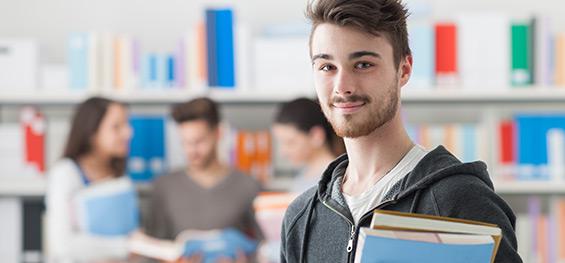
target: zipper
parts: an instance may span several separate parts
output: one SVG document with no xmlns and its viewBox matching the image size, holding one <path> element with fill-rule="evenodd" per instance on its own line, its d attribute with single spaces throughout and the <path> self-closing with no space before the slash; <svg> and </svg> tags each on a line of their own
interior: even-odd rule
<svg viewBox="0 0 565 263">
<path fill-rule="evenodd" d="M 350 238 L 348 242 L 347 249 L 348 254 L 352 252 L 353 247 L 353 243 L 356 231 L 356 229 L 355 225 L 352 225 L 351 230 Z"/>
<path fill-rule="evenodd" d="M 354 260 L 351 256 L 355 242 L 355 235 L 357 231 L 357 227 L 353 222 L 353 221 L 335 209 L 333 208 L 324 201 L 320 202 L 329 209 L 340 216 L 347 221 L 347 222 L 351 227 L 350 238 L 349 236 L 348 244 L 346 250 L 348 254 L 348 262 L 352 262 Z M 369 216 L 373 214 L 373 210 L 378 209 L 386 205 L 397 202 L 393 199 L 381 203 L 373 209 L 368 213 L 363 216 L 359 221 L 360 223 L 364 220 Z"/>
<path fill-rule="evenodd" d="M 322 201 L 322 204 L 335 213 L 339 215 L 347 221 L 351 227 L 351 232 L 347 247 L 346 250 L 347 248 L 348 258 L 353 248 L 353 242 L 355 237 L 356 227 L 354 223 L 347 217 L 335 209 L 330 206 L 324 201 Z"/>
</svg>

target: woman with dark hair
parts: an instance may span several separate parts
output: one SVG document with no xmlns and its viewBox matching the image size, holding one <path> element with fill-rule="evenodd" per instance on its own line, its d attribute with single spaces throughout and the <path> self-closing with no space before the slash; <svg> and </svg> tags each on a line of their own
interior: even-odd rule
<svg viewBox="0 0 565 263">
<path fill-rule="evenodd" d="M 79 227 L 78 213 L 76 203 L 77 195 L 96 186 L 114 181 L 133 186 L 130 180 L 124 176 L 129 144 L 132 133 L 128 120 L 128 113 L 125 105 L 105 98 L 95 97 L 88 99 L 78 106 L 72 120 L 70 131 L 62 159 L 53 166 L 48 175 L 48 186 L 46 195 L 47 217 L 47 236 L 48 256 L 55 262 L 87 262 L 112 259 L 125 259 L 127 255 L 127 236 L 104 236 L 90 234 Z"/>
<path fill-rule="evenodd" d="M 321 110 L 320 105 L 316 102 L 307 98 L 299 98 L 282 104 L 276 116 L 273 131 L 274 135 L 278 142 L 280 153 L 294 165 L 301 168 L 300 174 L 296 178 L 291 189 L 294 192 L 303 192 L 309 188 L 317 184 L 326 165 L 332 161 L 339 155 L 345 152 L 342 139 L 337 136 Z"/>
</svg>

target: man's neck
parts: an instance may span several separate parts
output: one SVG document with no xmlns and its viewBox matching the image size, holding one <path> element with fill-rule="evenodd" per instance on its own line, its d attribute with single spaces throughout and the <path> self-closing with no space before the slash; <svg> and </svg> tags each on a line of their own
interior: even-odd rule
<svg viewBox="0 0 565 263">
<path fill-rule="evenodd" d="M 390 121 L 374 131 L 369 135 L 357 138 L 345 138 L 345 143 L 349 161 L 342 190 L 348 195 L 355 196 L 363 192 L 377 182 L 398 164 L 407 153 L 411 150 L 414 145 L 406 133 L 398 114 Z"/>
<path fill-rule="evenodd" d="M 194 181 L 200 185 L 205 188 L 211 188 L 218 183 L 229 174 L 229 168 L 221 163 L 219 160 L 216 159 L 212 161 L 207 165 L 202 167 L 189 167 L 187 170 L 187 175 L 191 177 Z"/>
</svg>

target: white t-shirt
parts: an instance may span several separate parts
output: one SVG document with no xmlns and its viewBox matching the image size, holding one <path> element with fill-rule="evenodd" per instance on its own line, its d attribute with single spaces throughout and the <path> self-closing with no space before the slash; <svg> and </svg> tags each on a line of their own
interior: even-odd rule
<svg viewBox="0 0 565 263">
<path fill-rule="evenodd" d="M 428 152 L 419 145 L 415 145 L 402 159 L 393 169 L 371 187 L 357 196 L 350 196 L 344 193 L 343 194 L 356 224 L 358 224 L 362 216 L 381 203 L 383 198 L 394 185 L 412 171 L 421 159 L 423 159 Z"/>
</svg>

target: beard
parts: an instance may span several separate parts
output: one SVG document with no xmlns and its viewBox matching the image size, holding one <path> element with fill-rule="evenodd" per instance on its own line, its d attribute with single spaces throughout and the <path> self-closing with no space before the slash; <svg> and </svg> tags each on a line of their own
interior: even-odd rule
<svg viewBox="0 0 565 263">
<path fill-rule="evenodd" d="M 396 81 L 389 87 L 389 91 L 381 101 L 377 103 L 369 97 L 365 95 L 354 95 L 347 97 L 332 96 L 329 102 L 321 107 L 326 117 L 332 126 L 338 136 L 346 138 L 356 138 L 366 136 L 393 119 L 397 112 L 399 97 L 397 93 Z M 333 103 L 343 103 L 344 102 L 363 102 L 367 108 L 353 114 L 340 114 L 333 109 Z"/>
</svg>

